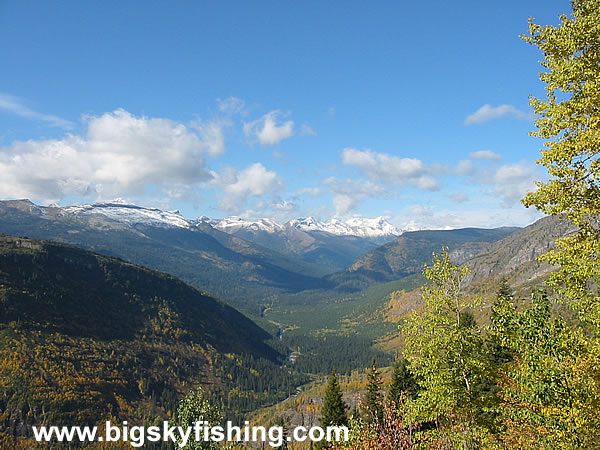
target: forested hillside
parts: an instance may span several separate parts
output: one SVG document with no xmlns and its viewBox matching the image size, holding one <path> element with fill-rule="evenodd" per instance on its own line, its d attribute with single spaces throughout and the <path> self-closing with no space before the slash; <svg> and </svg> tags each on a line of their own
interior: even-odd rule
<svg viewBox="0 0 600 450">
<path fill-rule="evenodd" d="M 181 396 L 193 387 L 202 385 L 232 418 L 259 406 L 283 399 L 307 378 L 279 367 L 287 353 L 281 346 L 282 354 L 269 345 L 270 335 L 234 309 L 170 276 L 115 259 L 64 245 L 3 235 L 0 239 L 0 371 L 0 432 L 4 435 L 28 436 L 32 424 L 92 424 L 111 417 L 146 423 L 171 416 Z"/>
</svg>

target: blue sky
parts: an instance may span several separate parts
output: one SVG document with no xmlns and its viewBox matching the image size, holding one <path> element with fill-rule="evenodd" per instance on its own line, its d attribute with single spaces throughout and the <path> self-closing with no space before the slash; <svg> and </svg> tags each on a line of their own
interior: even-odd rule
<svg viewBox="0 0 600 450">
<path fill-rule="evenodd" d="M 187 217 L 240 215 L 248 217 L 271 217 L 281 221 L 310 214 L 320 218 L 385 215 L 395 225 L 405 228 L 526 225 L 540 216 L 520 205 L 519 198 L 546 174 L 534 165 L 543 142 L 527 135 L 534 127 L 528 95 L 545 95 L 539 77 L 541 53 L 517 37 L 527 31 L 528 16 L 543 24 L 557 24 L 559 15 L 571 11 L 569 1 L 545 0 L 490 2 L 307 1 L 75 2 L 17 1 L 0 1 L 0 198 L 29 198 L 39 203 L 82 203 L 121 197 L 139 204 L 180 210 Z"/>
</svg>

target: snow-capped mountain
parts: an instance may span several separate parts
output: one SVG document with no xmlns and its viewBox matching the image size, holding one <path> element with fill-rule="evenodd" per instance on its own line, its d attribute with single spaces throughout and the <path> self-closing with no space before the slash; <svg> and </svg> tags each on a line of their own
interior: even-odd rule
<svg viewBox="0 0 600 450">
<path fill-rule="evenodd" d="M 179 211 L 165 211 L 155 208 L 147 208 L 131 204 L 121 199 L 117 199 L 110 201 L 97 203 L 86 205 L 77 205 L 60 208 L 64 214 L 81 215 L 88 215 L 99 214 L 125 224 L 140 224 L 158 227 L 169 228 L 173 227 L 186 228 L 191 228 L 192 224 L 181 215 Z"/>
<path fill-rule="evenodd" d="M 261 219 L 256 221 L 246 220 L 236 216 L 233 216 L 220 220 L 209 219 L 205 217 L 201 217 L 197 220 L 209 223 L 216 228 L 229 233 L 234 233 L 244 230 L 248 231 L 274 233 L 294 228 L 306 232 L 324 232 L 339 236 L 353 236 L 367 238 L 396 237 L 402 234 L 399 230 L 388 222 L 382 217 L 372 219 L 364 218 L 354 218 L 344 221 L 337 219 L 332 219 L 328 221 L 319 221 L 312 217 L 295 219 L 281 225 L 270 219 Z"/>
<path fill-rule="evenodd" d="M 372 219 L 362 218 L 354 218 L 343 221 L 339 219 L 320 221 L 312 217 L 292 220 L 284 224 L 280 224 L 268 218 L 250 220 L 235 216 L 222 219 L 212 219 L 203 215 L 195 220 L 188 220 L 178 211 L 168 211 L 131 204 L 121 199 L 90 204 L 61 207 L 57 205 L 39 207 L 28 202 L 24 202 L 22 207 L 36 207 L 37 215 L 49 218 L 60 217 L 68 221 L 75 219 L 99 230 L 127 230 L 133 228 L 137 232 L 147 232 L 142 228 L 183 229 L 202 234 L 221 233 L 216 235 L 217 240 L 222 240 L 224 235 L 229 235 L 260 246 L 262 250 L 269 249 L 281 255 L 302 261 L 325 273 L 343 269 L 351 264 L 360 256 L 378 246 L 394 240 L 403 233 L 381 217 Z"/>
<path fill-rule="evenodd" d="M 198 223 L 206 223 L 219 230 L 232 234 L 242 231 L 255 232 L 278 233 L 286 230 L 295 229 L 307 232 L 324 232 L 338 236 L 354 236 L 364 238 L 393 238 L 403 233 L 388 222 L 382 217 L 372 218 L 353 218 L 343 221 L 335 218 L 327 221 L 319 221 L 312 217 L 301 218 L 292 220 L 284 224 L 280 224 L 268 218 L 264 218 L 257 220 L 250 220 L 235 216 L 227 217 L 223 219 L 214 219 L 204 216 L 192 221 L 188 220 L 177 210 L 169 211 L 135 205 L 118 198 L 114 200 L 90 204 L 61 207 L 57 205 L 51 205 L 47 208 L 57 208 L 61 214 L 74 215 L 101 215 L 124 224 L 134 225 L 139 224 L 158 227 L 175 227 L 193 229 Z"/>
<path fill-rule="evenodd" d="M 308 218 L 298 219 L 288 222 L 289 225 L 304 231 L 322 231 L 341 236 L 354 236 L 372 238 L 398 236 L 402 234 L 398 229 L 381 217 L 371 219 L 367 218 L 353 218 L 343 221 L 335 218 L 324 222 L 320 222 L 309 216 Z"/>
<path fill-rule="evenodd" d="M 319 221 L 312 217 L 292 220 L 282 225 L 270 219 L 246 220 L 239 217 L 230 217 L 220 220 L 216 220 L 201 216 L 197 222 L 207 223 L 219 230 L 289 256 L 298 257 L 306 262 L 320 266 L 324 271 L 331 272 L 342 269 L 353 263 L 357 257 L 378 246 L 396 239 L 402 233 L 381 217 L 373 219 L 356 218 L 343 221 L 336 219 L 325 221 Z"/>
<path fill-rule="evenodd" d="M 209 219 L 202 215 L 198 220 L 211 224 L 212 226 L 225 232 L 232 233 L 242 230 L 263 231 L 270 233 L 274 233 L 282 230 L 284 228 L 279 224 L 270 219 L 266 218 L 260 219 L 256 221 L 252 221 L 243 219 L 241 217 L 235 216 L 228 217 L 221 220 Z"/>
</svg>

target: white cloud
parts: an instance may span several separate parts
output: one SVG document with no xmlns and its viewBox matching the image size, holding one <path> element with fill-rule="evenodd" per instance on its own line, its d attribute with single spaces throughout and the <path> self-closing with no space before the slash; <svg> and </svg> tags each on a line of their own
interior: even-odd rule
<svg viewBox="0 0 600 450">
<path fill-rule="evenodd" d="M 256 120 L 248 123 L 244 123 L 243 129 L 245 134 L 248 136 L 255 136 L 260 144 L 263 146 L 275 145 L 284 140 L 291 137 L 294 133 L 293 128 L 295 123 L 291 120 L 278 124 L 279 117 L 283 114 L 279 111 L 275 110 L 268 113 Z"/>
<path fill-rule="evenodd" d="M 369 197 L 381 196 L 386 194 L 386 190 L 381 186 L 370 181 L 354 180 L 350 179 L 342 180 L 332 177 L 324 180 L 322 183 L 329 188 L 332 194 L 333 204 L 337 216 L 345 216 L 355 208 L 360 202 Z"/>
<path fill-rule="evenodd" d="M 247 200 L 250 196 L 261 197 L 265 195 L 274 194 L 283 188 L 283 182 L 274 171 L 269 171 L 260 163 L 255 163 L 250 166 L 240 171 L 233 168 L 227 168 L 220 174 L 213 173 L 214 179 L 213 183 L 221 188 L 225 194 L 221 199 L 218 206 L 222 210 L 230 212 L 239 212 L 244 206 Z"/>
<path fill-rule="evenodd" d="M 312 127 L 307 124 L 303 124 L 300 129 L 300 135 L 303 136 L 317 136 L 317 134 L 312 128 Z"/>
<path fill-rule="evenodd" d="M 458 162 L 456 169 L 456 174 L 462 176 L 470 176 L 474 174 L 476 170 L 471 160 L 462 160 Z"/>
<path fill-rule="evenodd" d="M 271 208 L 278 211 L 289 212 L 294 211 L 297 209 L 297 205 L 291 200 L 279 200 L 281 201 L 274 202 L 271 204 Z"/>
<path fill-rule="evenodd" d="M 458 203 L 464 203 L 468 201 L 469 197 L 466 193 L 462 192 L 457 192 L 455 193 L 449 194 L 448 197 Z"/>
<path fill-rule="evenodd" d="M 504 104 L 494 107 L 488 104 L 484 104 L 475 112 L 469 115 L 464 121 L 465 125 L 480 124 L 492 120 L 507 116 L 515 119 L 524 120 L 532 120 L 535 116 L 531 113 L 526 113 L 519 110 L 512 105 Z"/>
<path fill-rule="evenodd" d="M 480 150 L 469 153 L 469 157 L 472 159 L 481 160 L 487 160 L 494 161 L 502 159 L 501 155 L 490 150 Z"/>
<path fill-rule="evenodd" d="M 431 170 L 420 160 L 415 158 L 401 158 L 391 155 L 383 153 L 377 153 L 367 149 L 363 151 L 351 148 L 345 148 L 342 153 L 342 162 L 347 165 L 356 167 L 360 172 L 366 175 L 371 181 L 382 182 L 398 185 L 411 185 L 424 190 L 438 190 L 437 180 L 430 174 Z"/>
<path fill-rule="evenodd" d="M 30 120 L 45 122 L 50 126 L 68 129 L 72 129 L 74 125 L 73 122 L 69 121 L 53 115 L 45 114 L 35 111 L 25 106 L 21 100 L 16 97 L 6 94 L 0 93 L 0 109 Z"/>
<path fill-rule="evenodd" d="M 508 206 L 517 203 L 524 197 L 526 193 L 536 190 L 535 181 L 537 177 L 535 167 L 528 166 L 524 163 L 505 165 L 498 168 L 494 175 L 495 193 L 503 198 L 503 205 Z"/>
<path fill-rule="evenodd" d="M 304 188 L 300 189 L 297 191 L 297 195 L 303 195 L 305 194 L 310 195 L 314 197 L 321 195 L 321 191 L 319 188 L 313 187 L 311 188 Z"/>
<path fill-rule="evenodd" d="M 217 98 L 217 103 L 219 110 L 223 113 L 230 115 L 241 113 L 244 111 L 245 106 L 245 102 L 241 99 L 232 96 L 222 100 Z"/>
<path fill-rule="evenodd" d="M 410 231 L 426 229 L 453 229 L 471 227 L 491 228 L 505 226 L 527 226 L 543 216 L 537 210 L 522 208 L 479 208 L 470 210 L 464 209 L 459 211 L 446 209 L 429 205 L 414 205 L 407 208 L 397 216 L 391 219 L 392 223 L 400 229 Z"/>
<path fill-rule="evenodd" d="M 209 155 L 215 157 L 225 152 L 226 150 L 225 140 L 223 131 L 224 127 L 231 125 L 231 122 L 227 120 L 215 120 L 211 121 L 197 121 L 192 123 L 192 127 L 198 131 L 204 146 Z"/>
<path fill-rule="evenodd" d="M 201 183 L 211 179 L 211 174 L 205 169 L 204 154 L 216 150 L 188 127 L 172 120 L 157 118 L 137 117 L 120 108 L 114 112 L 86 118 L 87 132 L 82 136 L 69 135 L 59 140 L 15 142 L 0 150 L 0 197 L 23 197 L 44 201 L 56 201 L 69 196 L 79 196 L 101 198 L 111 198 L 117 196 L 142 196 L 150 184 L 165 190 L 179 191 L 178 186 Z"/>
</svg>

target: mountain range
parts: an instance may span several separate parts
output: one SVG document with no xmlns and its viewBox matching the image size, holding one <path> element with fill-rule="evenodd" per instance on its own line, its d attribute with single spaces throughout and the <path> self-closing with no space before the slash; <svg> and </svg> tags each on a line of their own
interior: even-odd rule
<svg viewBox="0 0 600 450">
<path fill-rule="evenodd" d="M 519 228 L 507 227 L 491 229 L 468 228 L 451 230 L 426 230 L 406 232 L 393 241 L 378 247 L 360 257 L 351 265 L 342 271 L 326 277 L 331 282 L 340 290 L 351 292 L 364 289 L 374 284 L 392 281 L 416 274 L 421 273 L 424 264 L 429 263 L 433 252 L 440 252 L 443 247 L 447 247 L 454 262 L 460 264 L 485 251 L 492 243 L 508 236 L 515 232 Z"/>
<path fill-rule="evenodd" d="M 175 275 L 197 288 L 218 296 L 239 307 L 256 312 L 263 299 L 284 292 L 296 292 L 307 289 L 317 289 L 323 287 L 325 282 L 321 278 L 322 273 L 318 268 L 223 232 L 202 221 L 195 223 L 186 220 L 176 212 L 169 212 L 120 203 L 106 203 L 62 208 L 54 205 L 46 207 L 36 205 L 27 200 L 0 201 L 0 233 L 62 242 L 108 255 L 122 258 L 138 264 Z"/>
<path fill-rule="evenodd" d="M 522 236 L 525 231 L 514 228 L 399 231 L 382 218 L 319 222 L 313 218 L 297 219 L 281 225 L 269 219 L 250 221 L 239 218 L 186 220 L 179 212 L 148 208 L 117 201 L 62 207 L 56 205 L 38 206 L 27 200 L 0 201 L 0 233 L 44 239 L 67 243 L 170 273 L 198 288 L 220 297 L 244 311 L 259 315 L 285 297 L 292 296 L 290 301 L 327 301 L 333 297 L 420 273 L 424 264 L 430 262 L 432 252 L 439 252 L 443 246 L 448 247 L 454 262 L 461 263 L 491 252 L 496 241 L 513 242 L 511 235 Z M 553 242 L 552 236 L 561 233 L 555 229 L 528 243 L 536 249 L 521 258 L 520 267 L 531 261 Z M 550 220 L 544 220 L 535 225 L 542 231 L 552 226 Z"/>
<path fill-rule="evenodd" d="M 318 222 L 311 218 L 293 221 L 280 225 L 266 219 L 259 222 L 226 219 L 215 221 L 202 217 L 197 220 L 187 220 L 178 211 L 166 211 L 129 204 L 120 200 L 84 205 L 61 207 L 57 205 L 39 206 L 27 200 L 0 201 L 0 233 L 44 239 L 67 243 L 86 249 L 126 259 L 139 264 L 174 274 L 194 286 L 226 299 L 234 305 L 255 313 L 274 296 L 308 290 L 329 289 L 330 283 L 321 276 L 342 269 L 353 262 L 356 257 L 395 237 L 396 229 L 382 219 Z"/>
<path fill-rule="evenodd" d="M 282 225 L 268 219 L 261 219 L 257 221 L 248 221 L 235 216 L 215 221 L 201 216 L 200 220 L 210 224 L 217 229 L 286 255 L 320 267 L 324 274 L 339 271 L 353 263 L 356 258 L 367 252 L 400 236 L 403 233 L 381 217 L 373 219 L 361 218 L 354 218 L 344 221 L 334 219 L 324 222 L 318 221 L 312 217 L 292 220 Z"/>
</svg>

